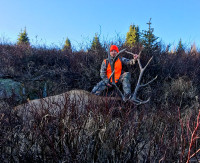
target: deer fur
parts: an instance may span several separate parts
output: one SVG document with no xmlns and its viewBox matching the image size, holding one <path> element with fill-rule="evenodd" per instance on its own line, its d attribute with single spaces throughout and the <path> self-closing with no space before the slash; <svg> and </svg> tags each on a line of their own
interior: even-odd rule
<svg viewBox="0 0 200 163">
<path fill-rule="evenodd" d="M 58 116 L 59 114 L 63 114 L 63 110 L 66 110 L 67 112 L 72 111 L 73 108 L 77 108 L 75 110 L 79 113 L 85 113 L 89 110 L 86 110 L 86 109 L 88 105 L 93 106 L 99 106 L 102 104 L 109 103 L 112 101 L 119 101 L 123 99 L 116 97 L 108 97 L 98 96 L 84 90 L 72 90 L 67 92 L 57 95 L 39 99 L 31 100 L 26 103 L 16 106 L 15 109 L 17 111 L 18 115 L 19 116 L 23 118 L 23 121 L 30 121 L 30 119 L 33 119 L 33 115 L 36 114 L 41 115 L 45 113 L 46 115 L 49 114 L 52 116 Z"/>
</svg>

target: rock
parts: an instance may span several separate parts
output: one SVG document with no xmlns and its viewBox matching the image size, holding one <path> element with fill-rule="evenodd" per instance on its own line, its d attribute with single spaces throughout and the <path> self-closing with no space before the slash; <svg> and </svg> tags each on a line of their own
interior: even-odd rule
<svg viewBox="0 0 200 163">
<path fill-rule="evenodd" d="M 0 99 L 2 99 L 9 98 L 13 96 L 14 98 L 14 100 L 22 100 L 23 96 L 26 93 L 22 90 L 24 89 L 22 84 L 19 82 L 15 81 L 11 79 L 4 79 L 0 78 Z"/>
</svg>

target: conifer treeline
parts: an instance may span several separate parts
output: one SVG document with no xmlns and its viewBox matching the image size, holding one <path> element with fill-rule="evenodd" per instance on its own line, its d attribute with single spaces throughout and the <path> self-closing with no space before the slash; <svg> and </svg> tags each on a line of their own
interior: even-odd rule
<svg viewBox="0 0 200 163">
<path fill-rule="evenodd" d="M 127 47 L 132 48 L 138 45 L 138 44 L 142 44 L 145 48 L 146 54 L 149 55 L 162 47 L 160 46 L 162 46 L 160 42 L 158 42 L 158 37 L 154 35 L 154 28 L 152 28 L 151 18 L 147 24 L 149 29 L 141 31 L 138 25 L 133 25 L 135 24 L 130 25 L 129 30 L 126 35 L 126 39 L 124 43 L 122 44 L 125 45 Z M 96 32 L 95 35 L 93 39 L 90 48 L 87 50 L 91 50 L 95 51 L 101 49 L 103 49 L 103 46 L 101 42 L 100 41 L 99 36 Z M 20 32 L 17 43 L 17 45 L 24 44 L 30 45 L 28 34 L 25 27 L 24 31 Z M 179 54 L 180 53 L 184 52 L 185 48 L 183 44 L 181 38 L 180 40 L 177 47 L 177 48 L 171 50 L 171 52 Z M 72 51 L 72 47 L 70 39 L 67 37 L 65 41 L 65 43 L 62 48 L 62 51 Z M 166 52 L 168 52 L 170 47 L 170 45 L 167 45 L 166 49 L 165 47 Z M 193 48 L 196 45 L 192 45 Z"/>
</svg>

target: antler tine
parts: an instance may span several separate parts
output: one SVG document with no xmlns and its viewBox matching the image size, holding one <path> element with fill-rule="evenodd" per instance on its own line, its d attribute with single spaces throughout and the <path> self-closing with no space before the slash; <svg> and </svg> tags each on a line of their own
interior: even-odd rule
<svg viewBox="0 0 200 163">
<path fill-rule="evenodd" d="M 149 60 L 146 65 L 143 69 L 147 69 L 146 68 L 149 64 L 153 58 L 153 55 Z"/>
<path fill-rule="evenodd" d="M 143 50 L 143 48 L 142 48 L 139 53 L 138 56 L 139 54 L 139 58 Z"/>
<path fill-rule="evenodd" d="M 157 76 L 150 81 L 145 84 L 140 84 L 142 76 L 143 76 L 144 71 L 150 63 L 152 61 L 153 57 L 151 57 L 147 63 L 143 68 L 140 61 L 140 56 L 143 49 L 143 46 L 138 55 L 139 57 L 137 59 L 140 70 L 140 72 L 137 84 L 135 88 L 134 93 L 133 92 L 131 99 L 129 100 L 133 102 L 137 105 L 144 104 L 148 102 L 149 102 L 150 98 L 147 100 L 143 101 L 139 99 L 135 96 L 137 96 L 137 93 L 140 87 L 142 87 L 146 86 L 151 83 L 158 78 L 157 77 Z M 136 54 L 130 53 L 132 52 L 125 51 L 125 52 L 134 56 Z"/>
<path fill-rule="evenodd" d="M 111 77 L 114 75 L 115 69 L 111 74 L 108 80 L 110 81 Z"/>
<path fill-rule="evenodd" d="M 113 61 L 115 62 L 121 53 L 122 54 L 125 50 L 126 52 L 126 49 L 122 49 L 124 50 L 119 51 L 117 55 L 114 57 Z"/>
<path fill-rule="evenodd" d="M 137 105 L 139 105 L 144 104 L 150 101 L 150 98 L 146 99 L 148 100 L 143 101 L 139 99 L 137 99 L 131 100 Z"/>
<path fill-rule="evenodd" d="M 112 84 L 114 80 L 115 80 L 114 77 L 114 65 L 112 59 L 111 61 L 110 53 L 109 48 L 110 50 L 110 46 L 108 46 L 108 59 L 111 66 L 112 73 L 110 77 L 109 76 L 109 81 L 111 77 L 112 79 Z"/>
<path fill-rule="evenodd" d="M 125 97 L 118 87 L 115 83 L 112 83 L 120 94 L 123 100 L 124 101 L 125 101 Z"/>
<path fill-rule="evenodd" d="M 139 67 L 141 71 L 142 67 L 140 60 L 140 57 L 142 50 L 141 50 L 138 55 L 139 57 L 137 59 L 139 66 Z M 127 54 L 131 54 L 133 57 L 137 54 L 135 54 L 131 52 L 125 51 Z"/>
<path fill-rule="evenodd" d="M 128 51 L 125 51 L 125 52 L 134 56 L 137 55 L 133 53 Z M 143 48 L 142 48 L 139 53 L 138 56 L 140 56 L 142 51 L 143 51 Z M 125 48 L 125 50 L 126 50 L 126 49 Z"/>
<path fill-rule="evenodd" d="M 155 80 L 157 79 L 158 75 L 150 81 L 145 84 L 140 85 L 140 87 L 142 87 L 146 86 L 151 83 Z"/>
</svg>

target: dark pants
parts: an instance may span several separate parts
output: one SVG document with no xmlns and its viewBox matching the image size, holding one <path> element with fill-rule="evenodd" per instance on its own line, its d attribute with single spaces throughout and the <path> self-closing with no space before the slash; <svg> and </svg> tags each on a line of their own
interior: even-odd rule
<svg viewBox="0 0 200 163">
<path fill-rule="evenodd" d="M 128 72 L 124 72 L 120 77 L 118 82 L 122 84 L 123 90 L 125 96 L 128 95 L 132 94 L 131 93 L 131 84 L 130 86 L 131 74 Z M 107 88 L 108 88 L 108 87 L 104 81 L 103 80 L 98 83 L 97 84 L 92 90 L 92 93 L 97 95 L 101 95 L 103 91 Z"/>
</svg>

